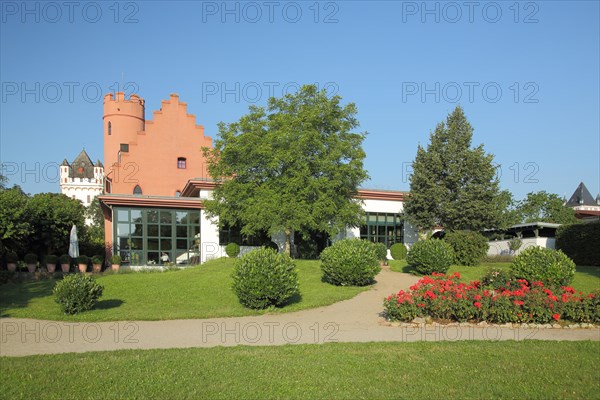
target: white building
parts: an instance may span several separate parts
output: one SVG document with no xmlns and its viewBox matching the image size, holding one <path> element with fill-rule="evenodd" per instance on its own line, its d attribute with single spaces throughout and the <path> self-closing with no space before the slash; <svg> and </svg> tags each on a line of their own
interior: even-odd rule
<svg viewBox="0 0 600 400">
<path fill-rule="evenodd" d="M 90 205 L 94 197 L 103 193 L 104 181 L 104 168 L 100 160 L 94 165 L 84 149 L 71 164 L 65 158 L 60 167 L 60 193 L 67 195 L 69 197 L 80 200 L 86 207 Z"/>
</svg>

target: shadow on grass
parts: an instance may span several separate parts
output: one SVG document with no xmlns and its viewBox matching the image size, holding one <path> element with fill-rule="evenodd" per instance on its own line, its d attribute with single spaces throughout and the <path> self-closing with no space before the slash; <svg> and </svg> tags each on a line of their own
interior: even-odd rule
<svg viewBox="0 0 600 400">
<path fill-rule="evenodd" d="M 600 266 L 582 266 L 578 265 L 577 267 L 576 265 L 576 271 L 581 274 L 585 274 L 590 276 L 591 277 L 600 278 Z"/>
<path fill-rule="evenodd" d="M 1 285 L 0 290 L 0 317 L 11 317 L 10 310 L 17 308 L 26 308 L 34 298 L 52 296 L 52 291 L 56 282 L 53 278 L 49 280 L 31 281 L 8 283 Z"/>
<path fill-rule="evenodd" d="M 108 309 L 117 308 L 124 304 L 124 301 L 117 299 L 109 299 L 107 300 L 100 300 L 94 307 L 95 309 L 99 309 L 103 310 Z"/>
<path fill-rule="evenodd" d="M 405 273 L 417 276 L 422 276 L 422 274 L 418 272 L 417 271 L 415 267 L 410 265 L 406 265 L 402 267 L 402 272 Z"/>
<path fill-rule="evenodd" d="M 293 304 L 300 303 L 302 300 L 302 294 L 298 292 L 298 293 L 295 294 L 289 299 L 284 303 L 277 307 L 278 308 L 282 308 Z"/>
</svg>

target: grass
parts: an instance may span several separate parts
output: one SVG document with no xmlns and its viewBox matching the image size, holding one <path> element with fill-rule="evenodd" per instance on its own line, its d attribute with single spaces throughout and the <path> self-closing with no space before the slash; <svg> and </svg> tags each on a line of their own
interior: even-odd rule
<svg viewBox="0 0 600 400">
<path fill-rule="evenodd" d="M 52 290 L 56 281 L 48 280 L 0 285 L 0 316 L 5 317 L 94 322 L 124 320 L 161 320 L 242 316 L 293 311 L 327 305 L 353 297 L 368 288 L 350 287 L 339 287 L 321 282 L 320 261 L 296 260 L 301 294 L 291 299 L 285 307 L 256 311 L 250 310 L 241 305 L 231 289 L 231 275 L 234 263 L 233 259 L 218 259 L 190 269 L 163 272 L 145 273 L 110 274 L 97 277 L 97 281 L 105 287 L 102 298 L 94 309 L 75 316 L 67 316 L 62 314 L 52 295 Z"/>
<path fill-rule="evenodd" d="M 160 350 L 130 350 L 94 353 L 33 356 L 14 358 L 0 358 L 0 373 L 3 378 L 2 398 L 51 398 L 70 399 L 155 398 L 168 399 L 201 398 L 230 399 L 234 398 L 275 399 L 281 398 L 326 399 L 370 398 L 385 399 L 504 399 L 524 398 L 531 399 L 598 399 L 600 391 L 599 358 L 600 342 L 556 342 L 524 341 L 519 342 L 438 342 L 396 343 L 332 343 L 320 345 L 292 345 L 268 347 L 226 347 Z"/>
<path fill-rule="evenodd" d="M 572 285 L 576 290 L 581 291 L 585 293 L 589 293 L 595 290 L 600 290 L 600 267 L 592 266 L 577 266 L 575 276 Z M 478 280 L 491 268 L 509 269 L 511 263 L 507 262 L 485 262 L 477 266 L 473 267 L 467 266 L 451 266 L 448 271 L 448 275 L 458 271 L 461 275 L 461 281 L 466 282 Z M 405 260 L 390 260 L 391 271 L 419 274 L 410 266 L 408 266 Z"/>
</svg>

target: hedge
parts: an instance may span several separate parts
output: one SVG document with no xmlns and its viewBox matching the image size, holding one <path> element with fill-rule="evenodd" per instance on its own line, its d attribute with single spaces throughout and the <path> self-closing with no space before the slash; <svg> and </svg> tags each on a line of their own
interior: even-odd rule
<svg viewBox="0 0 600 400">
<path fill-rule="evenodd" d="M 578 265 L 600 266 L 600 222 L 594 222 L 590 223 L 584 223 L 565 225 L 559 227 L 556 234 L 556 248 L 561 250 Z"/>
</svg>

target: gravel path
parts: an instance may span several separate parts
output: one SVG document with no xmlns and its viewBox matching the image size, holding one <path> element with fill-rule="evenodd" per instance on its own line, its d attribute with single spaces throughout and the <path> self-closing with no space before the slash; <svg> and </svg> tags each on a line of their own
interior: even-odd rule
<svg viewBox="0 0 600 400">
<path fill-rule="evenodd" d="M 600 328 L 576 329 L 553 329 L 500 327 L 427 325 L 423 327 L 411 326 L 406 327 L 390 326 L 380 314 L 384 297 L 401 289 L 406 289 L 417 281 L 417 277 L 384 269 L 377 277 L 377 282 L 373 288 L 351 299 L 323 307 L 290 313 L 243 317 L 185 320 L 82 323 L 5 318 L 0 320 L 0 356 L 21 356 L 39 354 L 137 349 L 204 347 L 246 345 L 277 345 L 303 343 L 395 341 L 410 342 L 414 341 L 503 340 L 591 340 L 600 341 Z"/>
</svg>

